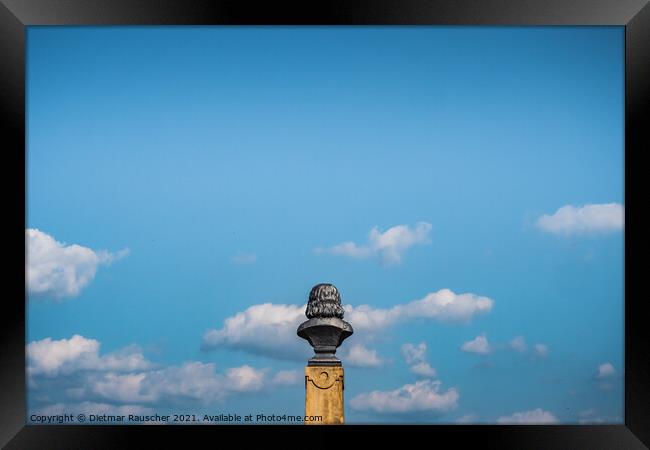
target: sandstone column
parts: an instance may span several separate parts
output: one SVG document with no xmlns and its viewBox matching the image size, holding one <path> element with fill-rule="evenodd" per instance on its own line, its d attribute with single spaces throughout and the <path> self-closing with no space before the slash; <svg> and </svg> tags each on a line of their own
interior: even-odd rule
<svg viewBox="0 0 650 450">
<path fill-rule="evenodd" d="M 311 289 L 306 314 L 308 320 L 300 325 L 297 331 L 297 335 L 307 340 L 314 349 L 315 355 L 308 360 L 308 364 L 305 368 L 305 387 L 306 391 L 305 410 L 305 416 L 321 416 L 323 420 L 305 421 L 308 425 L 327 424 L 344 424 L 344 373 L 341 361 L 335 356 L 336 350 L 346 338 L 353 334 L 353 330 L 350 324 L 342 320 L 343 314 L 339 292 L 336 287 L 330 284 L 320 284 Z"/>
<path fill-rule="evenodd" d="M 322 416 L 322 421 L 305 421 L 305 424 L 344 424 L 344 403 L 343 399 L 344 381 L 343 366 L 307 366 L 305 369 L 305 378 L 306 400 L 305 415 L 309 417 L 318 416 Z"/>
</svg>

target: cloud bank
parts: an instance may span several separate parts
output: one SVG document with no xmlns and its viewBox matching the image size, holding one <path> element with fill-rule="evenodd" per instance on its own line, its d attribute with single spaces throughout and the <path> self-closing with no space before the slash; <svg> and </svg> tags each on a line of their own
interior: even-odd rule
<svg viewBox="0 0 650 450">
<path fill-rule="evenodd" d="M 91 392 L 107 400 L 129 403 L 165 403 L 190 400 L 205 405 L 222 401 L 233 393 L 254 392 L 263 390 L 266 386 L 266 369 L 259 370 L 247 365 L 227 369 L 224 373 L 217 373 L 215 363 L 205 363 L 197 361 L 189 361 L 177 366 L 170 366 L 162 369 L 132 374 L 120 374 L 108 373 L 90 382 L 89 387 Z"/>
<path fill-rule="evenodd" d="M 467 322 L 477 315 L 489 312 L 492 308 L 494 302 L 489 298 L 469 293 L 457 294 L 447 288 L 427 294 L 424 298 L 384 309 L 363 305 L 355 307 L 349 305 L 345 307 L 346 315 L 350 322 L 356 328 L 372 330 L 385 327 L 394 323 L 418 319 L 431 319 L 441 322 Z"/>
<path fill-rule="evenodd" d="M 353 409 L 371 411 L 377 413 L 390 413 L 394 414 L 418 412 L 426 412 L 443 413 L 457 408 L 459 396 L 458 392 L 454 387 L 442 392 L 441 387 L 441 381 L 426 379 L 412 384 L 407 384 L 397 389 L 390 391 L 374 391 L 358 395 L 351 400 L 350 404 Z"/>
<path fill-rule="evenodd" d="M 299 385 L 303 378 L 299 371 L 283 370 L 273 373 L 267 368 L 258 369 L 247 365 L 228 368 L 218 372 L 214 363 L 187 361 L 179 365 L 157 366 L 148 361 L 136 347 L 132 346 L 104 355 L 100 354 L 100 341 L 76 335 L 68 339 L 54 340 L 48 338 L 30 343 L 26 346 L 27 356 L 27 370 L 31 391 L 36 398 L 40 392 L 65 397 L 54 401 L 49 400 L 37 409 L 42 411 L 57 410 L 66 407 L 81 409 L 81 412 L 134 410 L 145 411 L 149 407 L 158 405 L 183 404 L 207 405 L 220 402 L 233 395 L 270 390 L 276 388 Z"/>
<path fill-rule="evenodd" d="M 94 278 L 99 265 L 108 265 L 122 258 L 128 254 L 129 250 L 125 249 L 115 253 L 104 251 L 97 251 L 75 244 L 68 245 L 58 242 L 51 236 L 37 229 L 25 229 L 27 251 L 26 272 L 26 287 L 29 295 L 49 297 L 60 299 L 77 296 Z"/>
<path fill-rule="evenodd" d="M 204 334 L 201 346 L 203 350 L 213 350 L 219 348 L 228 348 L 280 359 L 304 360 L 311 355 L 311 349 L 294 336 L 298 325 L 306 319 L 304 315 L 306 305 L 299 306 L 282 304 L 265 303 L 252 306 L 226 319 L 222 328 L 209 330 Z M 441 322 L 467 322 L 477 315 L 489 312 L 493 305 L 493 299 L 469 293 L 457 294 L 448 289 L 443 289 L 437 292 L 427 294 L 424 298 L 388 308 L 375 308 L 368 305 L 355 306 L 345 305 L 345 319 L 351 323 L 358 336 L 368 336 L 373 333 L 378 333 L 390 326 L 414 320 L 423 319 L 435 320 Z"/>
<path fill-rule="evenodd" d="M 445 391 L 441 389 L 442 381 L 431 379 L 436 376 L 436 371 L 427 361 L 426 355 L 427 351 L 427 345 L 424 341 L 418 344 L 406 343 L 401 347 L 401 353 L 411 372 L 425 378 L 412 384 L 407 384 L 394 390 L 382 391 L 377 390 L 360 394 L 353 398 L 350 403 L 353 409 L 381 414 L 408 414 L 418 412 L 422 413 L 426 412 L 440 414 L 457 408 L 458 404 L 459 394 L 456 388 L 450 388 Z"/>
</svg>

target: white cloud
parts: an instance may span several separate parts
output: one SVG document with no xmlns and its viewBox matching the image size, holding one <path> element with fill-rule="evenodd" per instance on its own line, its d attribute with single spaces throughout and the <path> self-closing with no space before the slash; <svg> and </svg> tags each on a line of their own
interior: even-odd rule
<svg viewBox="0 0 650 450">
<path fill-rule="evenodd" d="M 76 334 L 69 339 L 53 340 L 49 338 L 32 342 L 27 346 L 28 366 L 30 389 L 34 392 L 44 389 L 50 389 L 47 393 L 63 393 L 67 399 L 86 402 L 76 404 L 86 408 L 105 410 L 102 403 L 91 403 L 98 400 L 124 404 L 123 406 L 141 408 L 141 404 L 149 405 L 194 403 L 207 405 L 237 394 L 271 390 L 275 388 L 299 384 L 301 377 L 300 372 L 285 370 L 272 374 L 268 368 L 257 369 L 247 365 L 229 368 L 217 373 L 215 364 L 196 361 L 188 361 L 178 366 L 155 367 L 133 346 L 105 355 L 100 355 L 100 342 Z M 67 406 L 62 403 L 55 403 L 47 396 L 39 395 L 34 397 L 40 402 L 52 402 L 47 408 L 55 409 Z"/>
<path fill-rule="evenodd" d="M 459 396 L 458 392 L 455 388 L 451 388 L 444 392 L 440 390 L 441 382 L 427 379 L 418 381 L 413 384 L 407 384 L 395 390 L 389 391 L 374 391 L 358 395 L 352 399 L 350 403 L 352 408 L 358 410 L 367 410 L 379 413 L 397 413 L 430 412 L 442 413 L 457 408 Z"/>
<path fill-rule="evenodd" d="M 538 408 L 534 410 L 522 412 L 516 412 L 509 416 L 502 416 L 497 419 L 497 424 L 553 424 L 558 423 L 558 419 L 550 412 Z"/>
<path fill-rule="evenodd" d="M 107 265 L 127 255 L 129 251 L 125 249 L 116 253 L 110 253 L 106 251 L 97 251 L 75 244 L 68 245 L 58 242 L 51 236 L 37 229 L 25 229 L 27 251 L 26 272 L 26 286 L 29 294 L 37 296 L 46 296 L 58 299 L 77 296 L 94 278 L 99 265 Z"/>
<path fill-rule="evenodd" d="M 330 254 L 347 256 L 355 258 L 363 258 L 368 257 L 373 255 L 373 252 L 370 247 L 363 246 L 359 246 L 353 242 L 347 242 L 340 244 L 336 245 L 328 249 L 317 248 L 315 252 L 320 253 L 325 252 Z"/>
<path fill-rule="evenodd" d="M 436 370 L 432 367 L 431 367 L 429 363 L 425 362 L 420 362 L 410 366 L 410 370 L 413 374 L 429 378 L 436 376 Z"/>
<path fill-rule="evenodd" d="M 240 366 L 242 367 L 231 368 L 226 371 L 226 379 L 230 389 L 236 391 L 244 392 L 261 390 L 264 386 L 266 370 L 264 369 L 259 370 L 247 365 Z"/>
<path fill-rule="evenodd" d="M 99 342 L 95 340 L 85 338 L 79 335 L 75 335 L 71 338 L 54 341 L 50 338 L 32 342 L 28 345 L 26 351 L 28 359 L 28 371 L 33 374 L 45 373 L 48 374 L 56 374 L 63 366 L 68 365 L 73 366 L 67 371 L 72 371 L 78 368 L 79 365 L 89 365 L 88 361 L 94 362 L 98 359 L 99 346 Z"/>
<path fill-rule="evenodd" d="M 385 327 L 399 321 L 403 321 L 421 318 L 433 319 L 443 322 L 461 322 L 468 321 L 476 315 L 489 312 L 494 302 L 489 298 L 469 293 L 457 294 L 447 288 L 428 294 L 423 298 L 404 304 L 400 304 L 387 309 L 376 308 L 366 305 L 354 307 L 350 305 L 345 305 L 346 317 L 355 328 L 372 330 Z"/>
<path fill-rule="evenodd" d="M 148 398 L 154 401 L 181 399 L 189 399 L 206 404 L 222 401 L 226 396 L 233 392 L 247 392 L 263 390 L 264 386 L 265 371 L 258 371 L 249 366 L 228 369 L 225 375 L 216 373 L 214 364 L 195 361 L 184 362 L 181 366 L 172 366 L 159 370 L 148 372 L 142 381 L 138 392 L 139 398 Z"/>
<path fill-rule="evenodd" d="M 414 364 L 426 361 L 426 356 L 427 346 L 425 342 L 422 342 L 417 345 L 414 345 L 410 343 L 406 343 L 402 345 L 401 350 L 402 355 L 408 365 Z"/>
<path fill-rule="evenodd" d="M 537 226 L 544 231 L 555 234 L 566 234 L 600 233 L 617 231 L 623 229 L 624 225 L 624 209 L 623 205 L 616 203 L 610 203 L 608 204 L 589 204 L 581 206 L 566 205 L 557 210 L 554 214 L 541 216 L 537 221 Z"/>
<path fill-rule="evenodd" d="M 157 404 L 190 400 L 205 405 L 222 401 L 228 397 L 235 394 L 256 392 L 299 384 L 302 378 L 298 371 L 279 371 L 269 378 L 269 369 L 257 369 L 247 365 L 227 369 L 222 373 L 217 372 L 215 364 L 196 361 L 188 361 L 178 366 L 170 366 L 155 370 L 126 374 L 105 373 L 98 377 L 88 377 L 87 382 L 92 393 L 112 402 Z"/>
<path fill-rule="evenodd" d="M 299 324 L 306 320 L 305 313 L 306 305 L 293 305 L 266 303 L 252 306 L 226 319 L 222 328 L 209 330 L 203 335 L 202 348 L 208 350 L 219 348 L 229 348 L 242 350 L 254 354 L 283 359 L 303 360 L 311 356 L 312 351 L 304 341 L 296 338 L 296 331 Z M 420 319 L 431 319 L 443 322 L 467 322 L 476 315 L 489 312 L 493 304 L 493 300 L 470 293 L 456 294 L 447 288 L 436 292 L 427 294 L 424 298 L 384 309 L 364 305 L 358 306 L 344 305 L 345 320 L 351 323 L 358 339 L 359 334 L 380 332 L 387 327 L 399 322 Z"/>
<path fill-rule="evenodd" d="M 242 253 L 240 252 L 232 257 L 231 260 L 233 263 L 243 265 L 247 265 L 254 264 L 257 260 L 257 255 L 252 253 Z"/>
<path fill-rule="evenodd" d="M 89 339 L 79 335 L 74 335 L 69 339 L 53 340 L 49 337 L 42 340 L 32 342 L 27 345 L 26 350 L 28 362 L 28 374 L 33 375 L 44 374 L 49 376 L 56 375 L 60 372 L 69 373 L 80 370 L 103 370 L 126 371 L 138 370 L 148 368 L 150 364 L 137 347 L 129 347 L 121 351 L 101 356 L 99 354 L 100 344 L 97 340 Z"/>
<path fill-rule="evenodd" d="M 461 349 L 462 351 L 467 352 L 481 354 L 487 354 L 491 353 L 492 349 L 485 334 L 482 334 L 471 340 L 462 344 Z"/>
<path fill-rule="evenodd" d="M 349 347 L 347 353 L 342 354 L 341 359 L 347 364 L 354 367 L 369 368 L 376 368 L 382 366 L 385 361 L 378 356 L 376 350 L 369 349 L 361 344 L 354 344 Z"/>
<path fill-rule="evenodd" d="M 511 349 L 520 353 L 525 353 L 527 350 L 527 345 L 524 338 L 522 336 L 518 336 L 516 337 L 510 341 L 509 346 Z"/>
<path fill-rule="evenodd" d="M 528 346 L 523 336 L 517 336 L 510 341 L 508 345 L 511 350 L 521 353 L 526 353 L 528 350 Z M 538 343 L 532 346 L 532 352 L 534 356 L 541 358 L 548 356 L 549 350 L 548 346 L 546 344 Z"/>
<path fill-rule="evenodd" d="M 251 306 L 244 311 L 226 319 L 221 329 L 211 329 L 204 334 L 202 342 L 202 349 L 207 350 L 223 347 L 243 350 L 254 354 L 284 359 L 307 359 L 312 352 L 308 344 L 296 336 L 296 331 L 300 323 L 306 320 L 305 313 L 306 304 L 301 306 L 265 303 Z"/>
<path fill-rule="evenodd" d="M 401 352 L 406 362 L 410 367 L 410 371 L 415 374 L 424 377 L 436 377 L 436 370 L 426 361 L 426 356 L 427 346 L 425 342 L 422 342 L 416 345 L 409 343 L 402 345 Z"/>
<path fill-rule="evenodd" d="M 544 357 L 548 356 L 548 354 L 549 350 L 547 345 L 538 343 L 534 345 L 533 349 L 536 356 L 540 357 Z"/>
<path fill-rule="evenodd" d="M 100 379 L 94 382 L 91 388 L 93 393 L 110 400 L 121 402 L 150 402 L 156 399 L 152 394 L 141 393 L 142 383 L 146 377 L 146 373 L 124 374 L 106 373 Z M 86 395 L 85 391 L 77 395 Z"/>
<path fill-rule="evenodd" d="M 325 249 L 319 248 L 315 251 L 357 258 L 364 258 L 372 256 L 378 256 L 384 265 L 390 265 L 399 264 L 402 260 L 403 253 L 410 247 L 417 245 L 427 244 L 431 242 L 429 235 L 432 227 L 430 223 L 424 222 L 418 222 L 413 229 L 406 225 L 400 225 L 394 226 L 382 233 L 376 226 L 370 231 L 367 244 L 363 245 L 359 245 L 353 242 L 347 242 Z"/>
<path fill-rule="evenodd" d="M 106 373 L 97 378 L 89 378 L 88 383 L 92 392 L 107 400 L 128 403 L 149 403 L 172 402 L 183 400 L 190 400 L 204 404 L 223 401 L 226 397 L 235 393 L 255 392 L 260 391 L 272 385 L 277 385 L 273 381 L 267 385 L 266 380 L 267 369 L 256 369 L 247 365 L 228 369 L 223 373 L 216 372 L 216 366 L 212 363 L 205 363 L 197 361 L 188 361 L 179 366 L 171 366 L 160 369 L 137 373 L 123 374 Z M 280 375 L 280 381 L 286 382 L 287 374 Z"/>
<path fill-rule="evenodd" d="M 614 367 L 611 363 L 607 362 L 606 363 L 600 364 L 597 369 L 596 377 L 599 379 L 611 378 L 615 375 L 616 371 Z"/>
<path fill-rule="evenodd" d="M 291 386 L 300 384 L 304 379 L 304 374 L 298 371 L 294 370 L 286 370 L 282 371 L 278 371 L 274 376 L 272 380 L 272 384 L 279 386 Z"/>
</svg>

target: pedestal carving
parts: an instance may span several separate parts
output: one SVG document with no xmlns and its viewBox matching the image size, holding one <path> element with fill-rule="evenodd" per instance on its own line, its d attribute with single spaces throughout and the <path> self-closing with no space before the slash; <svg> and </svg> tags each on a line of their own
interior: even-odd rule
<svg viewBox="0 0 650 450">
<path fill-rule="evenodd" d="M 344 380 L 344 372 L 342 366 L 307 366 L 305 369 L 305 378 L 306 400 L 305 415 L 309 417 L 320 416 L 322 420 L 305 420 L 305 424 L 315 425 L 322 424 L 344 424 L 344 407 L 343 402 Z"/>
</svg>

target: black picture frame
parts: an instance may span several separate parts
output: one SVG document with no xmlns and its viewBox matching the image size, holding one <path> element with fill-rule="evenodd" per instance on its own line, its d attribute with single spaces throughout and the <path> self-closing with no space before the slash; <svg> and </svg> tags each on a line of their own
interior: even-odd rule
<svg viewBox="0 0 650 450">
<path fill-rule="evenodd" d="M 650 353 L 645 298 L 641 297 L 639 256 L 645 240 L 641 233 L 634 193 L 641 188 L 641 154 L 650 147 L 648 136 L 650 99 L 650 7 L 647 0 L 402 0 L 348 0 L 300 2 L 275 1 L 263 2 L 217 0 L 207 1 L 131 0 L 0 0 L 0 107 L 5 175 L 1 178 L 5 194 L 4 221 L 9 227 L 9 258 L 2 275 L 11 289 L 3 303 L 2 314 L 0 368 L 0 444 L 12 449 L 41 448 L 130 448 L 145 439 L 146 447 L 168 448 L 175 443 L 188 447 L 187 442 L 204 442 L 220 447 L 225 431 L 237 432 L 242 442 L 260 433 L 274 440 L 285 440 L 309 447 L 311 442 L 340 442 L 344 434 L 360 432 L 381 439 L 395 437 L 405 442 L 427 438 L 435 446 L 442 440 L 461 447 L 467 445 L 504 449 L 562 448 L 567 449 L 634 449 L 650 447 Z M 562 425 L 534 426 L 477 425 L 304 427 L 300 426 L 258 426 L 253 433 L 240 433 L 245 430 L 236 426 L 68 426 L 25 425 L 25 305 L 19 301 L 24 270 L 18 262 L 24 260 L 25 198 L 25 26 L 35 25 L 159 25 L 245 24 L 254 25 L 420 25 L 619 25 L 625 27 L 625 197 L 626 211 L 625 268 L 625 425 Z"/>
</svg>

